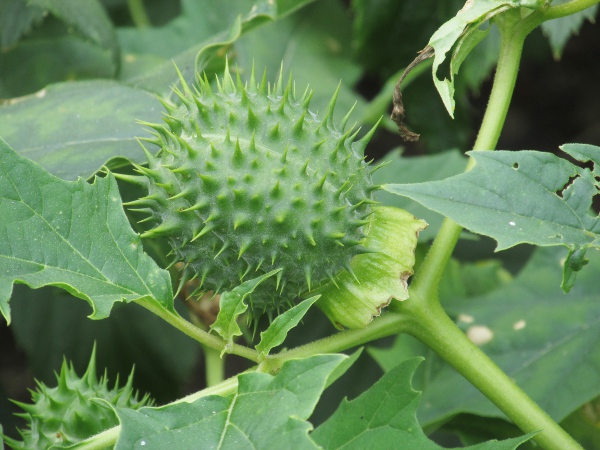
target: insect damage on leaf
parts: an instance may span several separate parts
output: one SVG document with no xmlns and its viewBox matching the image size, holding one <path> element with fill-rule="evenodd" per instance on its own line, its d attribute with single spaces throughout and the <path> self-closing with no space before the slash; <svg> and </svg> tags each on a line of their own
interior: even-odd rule
<svg viewBox="0 0 600 450">
<path fill-rule="evenodd" d="M 148 167 L 137 166 L 137 170 L 146 177 L 136 179 L 148 189 L 148 195 L 129 204 L 148 216 L 145 220 L 157 224 L 142 237 L 165 237 L 173 248 L 174 262 L 183 262 L 182 284 L 193 278 L 199 282 L 198 292 L 212 291 L 217 293 L 231 290 L 245 281 L 279 269 L 277 275 L 259 285 L 249 298 L 250 309 L 254 315 L 275 311 L 292 303 L 296 297 L 348 268 L 353 257 L 369 251 L 361 246 L 364 236 L 363 227 L 369 223 L 373 202 L 371 193 L 380 187 L 372 185 L 371 174 L 374 170 L 364 159 L 364 149 L 376 128 L 357 141 L 358 130 L 346 127 L 350 112 L 337 126 L 333 120 L 337 91 L 323 114 L 316 114 L 307 109 L 313 92 L 308 89 L 298 98 L 292 79 L 284 83 L 282 73 L 274 85 L 267 83 L 265 75 L 258 83 L 253 74 L 245 85 L 238 76 L 235 82 L 227 69 L 214 90 L 205 77 L 197 76 L 196 85 L 191 87 L 181 80 L 183 90 L 173 89 L 181 104 L 163 103 L 167 111 L 165 124 L 145 124 L 154 130 L 155 137 L 149 141 L 161 147 L 157 157 L 147 151 Z"/>
</svg>

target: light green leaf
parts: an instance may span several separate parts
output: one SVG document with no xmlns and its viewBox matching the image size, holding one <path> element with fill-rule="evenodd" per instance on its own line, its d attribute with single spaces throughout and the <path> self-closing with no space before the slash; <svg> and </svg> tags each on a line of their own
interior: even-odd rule
<svg viewBox="0 0 600 450">
<path fill-rule="evenodd" d="M 54 177 L 35 164 L 19 155 L 0 139 L 0 251 L 0 310 L 6 319 L 10 321 L 9 301 L 13 283 L 18 282 L 37 288 L 48 285 L 61 287 L 75 296 L 86 300 L 93 307 L 91 318 L 98 319 L 108 316 L 114 303 L 121 301 L 129 302 L 142 299 L 159 303 L 164 308 L 173 311 L 171 284 L 168 272 L 160 269 L 143 251 L 140 238 L 131 228 L 123 210 L 116 182 L 113 176 L 98 179 L 91 185 L 82 180 L 67 182 Z"/>
<path fill-rule="evenodd" d="M 374 209 L 364 246 L 374 252 L 357 256 L 350 262 L 354 275 L 345 270 L 335 277 L 335 284 L 332 280 L 310 292 L 322 296 L 316 304 L 338 328 L 364 328 L 393 298 L 400 301 L 408 299 L 407 280 L 412 275 L 415 258 L 414 254 L 419 232 L 427 226 L 425 222 L 400 209 L 387 207 L 379 207 Z"/>
<path fill-rule="evenodd" d="M 104 49 L 110 51 L 114 68 L 114 73 L 118 73 L 120 61 L 120 51 L 115 32 L 110 19 L 101 4 L 98 0 L 28 0 L 28 4 L 43 8 L 49 11 L 62 21 L 76 33 Z"/>
<path fill-rule="evenodd" d="M 303 301 L 292 308 L 277 316 L 265 331 L 260 333 L 261 340 L 255 349 L 262 355 L 265 356 L 275 347 L 283 343 L 289 331 L 297 325 L 304 316 L 312 304 L 320 298 L 319 294 Z"/>
<path fill-rule="evenodd" d="M 235 288 L 231 291 L 222 293 L 220 298 L 219 305 L 220 309 L 216 320 L 210 328 L 214 330 L 222 337 L 228 341 L 228 344 L 233 344 L 233 337 L 242 335 L 242 332 L 237 323 L 238 317 L 246 311 L 248 306 L 245 302 L 246 297 L 253 292 L 258 285 L 266 279 L 278 273 L 281 269 L 277 269 L 256 278 L 246 281 Z"/>
<path fill-rule="evenodd" d="M 542 31 L 547 37 L 551 46 L 554 58 L 558 60 L 561 58 L 563 50 L 567 42 L 572 35 L 577 35 L 586 20 L 594 22 L 598 12 L 598 5 L 596 4 L 584 10 L 568 16 L 544 22 L 541 26 Z M 569 0 L 555 0 L 551 3 L 555 5 L 567 2 Z"/>
<path fill-rule="evenodd" d="M 398 448 L 399 443 L 404 449 L 441 450 L 442 448 L 426 437 L 417 421 L 416 412 L 420 394 L 411 388 L 411 379 L 422 358 L 414 358 L 400 364 L 385 374 L 378 382 L 362 395 L 351 401 L 344 399 L 337 411 L 311 434 L 311 438 L 325 449 L 361 449 Z M 532 436 L 530 435 L 499 442 L 492 441 L 467 448 L 474 450 L 513 450 Z"/>
<path fill-rule="evenodd" d="M 544 4 L 544 0 L 468 0 L 456 16 L 441 26 L 433 35 L 428 44 L 435 51 L 432 69 L 434 83 L 449 114 L 453 117 L 455 104 L 454 97 L 454 75 L 458 72 L 458 68 L 467 55 L 484 37 L 479 29 L 482 24 L 496 15 L 509 9 L 523 7 L 538 8 Z M 455 47 L 451 60 L 450 78 L 438 78 L 438 69 L 445 60 L 447 53 Z"/>
<path fill-rule="evenodd" d="M 81 177 L 89 179 L 103 164 L 115 168 L 124 162 L 113 159 L 119 156 L 140 164 L 147 159 L 135 137 L 146 134 L 143 127 L 136 123 L 136 119 L 160 122 L 163 108 L 159 101 L 151 94 L 109 81 L 89 81 L 53 85 L 33 95 L 8 102 L 0 107 L 0 135 L 20 154 L 36 162 L 58 177 L 71 180 Z"/>
<path fill-rule="evenodd" d="M 505 151 L 489 152 L 481 151 L 468 153 L 477 161 L 473 170 L 441 181 L 415 184 L 390 184 L 383 187 L 387 191 L 410 198 L 450 218 L 473 232 L 490 236 L 498 242 L 498 251 L 522 243 L 528 243 L 540 246 L 564 245 L 569 248 L 563 279 L 563 288 L 568 291 L 573 283 L 574 272 L 578 271 L 585 263 L 582 251 L 591 247 L 600 248 L 600 221 L 597 215 L 590 214 L 592 197 L 597 194 L 600 184 L 594 177 L 600 173 L 600 148 L 582 144 L 570 144 L 562 147 L 565 152 L 582 162 L 593 161 L 596 165 L 593 172 L 586 168 L 581 168 L 552 154 L 532 151 L 511 152 Z"/>
<path fill-rule="evenodd" d="M 276 376 L 263 373 L 251 373 L 239 375 L 238 392 L 228 397 L 210 396 L 201 398 L 192 403 L 183 403 L 157 408 L 142 408 L 137 411 L 121 409 L 117 410 L 122 426 L 122 430 L 115 450 L 138 448 L 160 450 L 173 447 L 182 450 L 211 449 L 216 448 L 227 450 L 292 448 L 297 449 L 315 449 L 320 448 L 309 438 L 308 433 L 312 426 L 306 421 L 311 414 L 325 386 L 327 379 L 334 370 L 346 357 L 342 355 L 318 355 L 305 359 L 287 361 Z"/>
</svg>

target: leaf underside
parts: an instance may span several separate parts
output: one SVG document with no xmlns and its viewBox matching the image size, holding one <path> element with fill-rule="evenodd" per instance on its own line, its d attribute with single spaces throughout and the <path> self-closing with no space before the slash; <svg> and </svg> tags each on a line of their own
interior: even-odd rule
<svg viewBox="0 0 600 450">
<path fill-rule="evenodd" d="M 513 152 L 503 151 L 490 152 L 478 151 L 468 152 L 477 162 L 471 171 L 441 181 L 413 184 L 388 184 L 383 187 L 387 191 L 410 198 L 433 210 L 446 216 L 473 232 L 494 238 L 498 243 L 498 251 L 522 243 L 528 243 L 540 246 L 562 245 L 568 247 L 569 253 L 564 265 L 562 287 L 567 292 L 573 285 L 576 272 L 586 264 L 585 251 L 590 248 L 600 248 L 600 218 L 591 210 L 593 197 L 598 194 L 600 169 L 600 147 L 583 144 L 567 144 L 560 148 L 581 163 L 591 161 L 595 164 L 593 169 L 579 167 L 560 157 L 547 153 L 532 151 Z"/>
<path fill-rule="evenodd" d="M 168 272 L 160 269 L 152 259 L 143 252 L 140 238 L 131 228 L 122 208 L 121 200 L 114 177 L 98 178 L 91 185 L 82 180 L 71 182 L 61 180 L 51 175 L 36 164 L 19 155 L 0 139 L 0 217 L 4 219 L 0 223 L 0 309 L 6 320 L 10 321 L 9 300 L 14 282 L 24 283 L 34 288 L 50 285 L 61 287 L 73 295 L 88 301 L 93 309 L 92 318 L 98 319 L 108 316 L 114 303 L 120 301 L 128 302 L 141 299 L 153 299 L 169 310 L 173 310 L 171 286 Z"/>
</svg>

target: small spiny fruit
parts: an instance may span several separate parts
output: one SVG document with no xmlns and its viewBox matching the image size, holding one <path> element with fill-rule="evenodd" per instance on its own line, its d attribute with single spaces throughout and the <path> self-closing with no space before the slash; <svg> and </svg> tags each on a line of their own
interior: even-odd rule
<svg viewBox="0 0 600 450">
<path fill-rule="evenodd" d="M 161 148 L 157 156 L 146 150 L 148 167 L 136 167 L 146 178 L 136 180 L 148 188 L 148 195 L 131 203 L 157 224 L 142 237 L 166 237 L 172 247 L 176 262 L 183 262 L 182 284 L 195 278 L 199 283 L 198 292 L 212 291 L 216 293 L 230 290 L 247 280 L 281 268 L 277 275 L 261 284 L 250 297 L 250 307 L 255 316 L 265 312 L 270 314 L 291 303 L 298 296 L 349 267 L 352 257 L 368 251 L 360 245 L 364 238 L 363 228 L 369 221 L 374 187 L 371 181 L 372 168 L 364 161 L 364 149 L 375 128 L 358 141 L 353 126 L 346 130 L 347 114 L 338 128 L 333 121 L 337 90 L 323 115 L 314 114 L 307 108 L 313 93 L 307 89 L 298 100 L 291 78 L 284 84 L 282 72 L 274 85 L 267 84 L 265 76 L 257 83 L 253 72 L 245 86 L 238 77 L 234 82 L 227 67 L 215 90 L 205 77 L 198 76 L 192 89 L 180 75 L 181 89 L 173 88 L 180 101 L 178 107 L 164 100 L 166 125 L 145 123 L 153 129 L 154 138 L 148 140 Z"/>
<path fill-rule="evenodd" d="M 138 400 L 132 389 L 133 371 L 129 377 L 125 386 L 119 389 L 117 379 L 113 388 L 109 388 L 106 373 L 99 381 L 96 376 L 95 347 L 84 376 L 79 379 L 72 365 L 64 361 L 59 375 L 57 375 L 58 387 L 51 388 L 38 381 L 36 391 L 31 391 L 33 404 L 14 402 L 26 412 L 17 414 L 28 422 L 28 429 L 18 430 L 23 441 L 17 441 L 6 436 L 2 437 L 11 449 L 28 450 L 45 450 L 55 445 L 67 447 L 119 424 L 118 419 L 113 410 L 106 406 L 90 401 L 92 399 L 102 399 L 115 406 L 122 408 L 138 409 L 152 403 L 147 395 Z"/>
</svg>

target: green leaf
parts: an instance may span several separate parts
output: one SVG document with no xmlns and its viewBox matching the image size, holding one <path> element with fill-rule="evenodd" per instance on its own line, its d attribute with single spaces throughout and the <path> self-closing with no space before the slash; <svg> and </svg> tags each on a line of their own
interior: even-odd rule
<svg viewBox="0 0 600 450">
<path fill-rule="evenodd" d="M 572 35 L 577 35 L 586 20 L 593 23 L 598 12 L 598 5 L 596 4 L 584 10 L 568 16 L 544 22 L 541 26 L 543 33 L 547 36 L 555 59 L 559 60 L 567 42 Z M 555 5 L 567 2 L 569 0 L 554 0 L 551 4 Z"/>
<path fill-rule="evenodd" d="M 116 409 L 123 427 L 115 450 L 123 450 L 143 445 L 144 450 L 174 448 L 181 450 L 204 448 L 237 449 L 273 449 L 277 448 L 314 449 L 319 448 L 307 435 L 312 426 L 306 421 L 312 412 L 329 376 L 346 357 L 342 355 L 318 355 L 305 359 L 287 361 L 276 376 L 263 373 L 246 373 L 238 376 L 239 382 L 237 393 L 227 397 L 210 396 L 201 398 L 192 403 L 183 403 L 157 408 L 142 408 L 137 411 Z"/>
<path fill-rule="evenodd" d="M 442 448 L 427 438 L 417 422 L 416 411 L 420 394 L 411 388 L 411 379 L 417 367 L 421 363 L 421 358 L 414 358 L 400 364 L 385 374 L 378 382 L 362 395 L 351 401 L 344 400 L 336 412 L 324 423 L 317 428 L 310 436 L 325 449 L 340 449 L 395 448 L 401 443 L 403 449 L 437 450 Z M 493 441 L 467 448 L 474 450 L 513 450 L 532 436 L 528 436 L 497 442 Z"/>
<path fill-rule="evenodd" d="M 9 300 L 14 282 L 24 283 L 34 288 L 50 285 L 61 287 L 77 297 L 87 300 L 93 310 L 91 318 L 98 319 L 108 316 L 114 303 L 121 301 L 147 300 L 155 302 L 173 312 L 171 284 L 168 272 L 160 269 L 143 251 L 140 238 L 131 228 L 123 210 L 116 182 L 113 176 L 97 180 L 91 185 L 82 180 L 75 182 L 67 182 L 54 177 L 35 164 L 19 155 L 0 139 L 0 253 L 0 310 L 6 319 L 10 321 Z"/>
<path fill-rule="evenodd" d="M 432 36 L 428 44 L 435 51 L 432 69 L 434 83 L 449 114 L 453 117 L 455 105 L 454 96 L 454 75 L 458 72 L 458 68 L 470 50 L 485 37 L 481 35 L 480 28 L 482 24 L 498 14 L 509 9 L 522 7 L 537 8 L 544 5 L 544 0 L 468 0 L 457 15 L 441 26 Z M 447 59 L 446 54 L 454 48 L 450 61 L 450 78 L 439 79 L 437 74 L 439 66 Z"/>
<path fill-rule="evenodd" d="M 284 71 L 292 73 L 298 90 L 302 93 L 306 86 L 318 87 L 311 99 L 310 109 L 314 111 L 323 111 L 331 99 L 331 94 L 340 85 L 334 117 L 339 120 L 356 104 L 350 123 L 360 118 L 366 105 L 365 101 L 353 91 L 352 86 L 359 81 L 362 70 L 352 59 L 352 49 L 350 45 L 352 34 L 351 22 L 342 4 L 338 1 L 319 1 L 283 20 L 267 24 L 258 31 L 245 34 L 234 45 L 233 55 L 239 68 L 247 73 L 255 66 L 261 75 L 264 67 L 270 73 L 278 73 L 283 62 Z M 375 120 L 380 120 L 378 115 Z"/>
<path fill-rule="evenodd" d="M 379 185 L 390 183 L 417 183 L 440 180 L 456 175 L 464 171 L 468 160 L 457 149 L 430 156 L 403 157 L 400 148 L 388 153 L 381 161 L 384 165 L 373 174 L 373 183 Z M 433 239 L 437 233 L 444 217 L 430 210 L 411 200 L 383 190 L 375 191 L 375 199 L 387 206 L 392 206 L 409 211 L 417 217 L 426 221 L 429 226 L 419 234 L 419 239 L 425 241 Z"/>
<path fill-rule="evenodd" d="M 574 274 L 585 264 L 582 251 L 591 247 L 600 248 L 600 221 L 597 215 L 590 215 L 592 197 L 598 193 L 599 182 L 593 177 L 600 173 L 600 147 L 581 144 L 570 144 L 562 147 L 564 151 L 581 162 L 593 161 L 596 165 L 593 172 L 586 168 L 581 168 L 552 154 L 532 151 L 511 152 L 505 151 L 490 152 L 480 151 L 469 152 L 477 164 L 471 171 L 440 181 L 407 185 L 393 184 L 385 185 L 384 190 L 408 197 L 450 218 L 471 231 L 493 237 L 498 243 L 498 251 L 522 243 L 528 243 L 540 246 L 564 245 L 569 248 L 562 284 L 566 292 L 572 286 Z"/>
<path fill-rule="evenodd" d="M 222 293 L 220 298 L 219 305 L 220 309 L 216 320 L 210 328 L 214 330 L 222 337 L 228 341 L 228 344 L 233 344 L 233 337 L 242 335 L 242 332 L 237 323 L 238 317 L 246 311 L 248 307 L 245 301 L 246 297 L 253 292 L 258 285 L 266 279 L 278 273 L 281 269 L 277 269 L 259 277 L 246 281 L 235 288 L 231 291 Z"/>
<path fill-rule="evenodd" d="M 5 51 L 20 40 L 23 35 L 31 31 L 34 24 L 43 18 L 44 9 L 33 6 L 28 6 L 24 0 L 5 0 L 0 3 L 0 50 Z"/>
<path fill-rule="evenodd" d="M 114 73 L 118 73 L 120 62 L 120 51 L 114 30 L 111 22 L 100 2 L 97 0 L 28 0 L 28 4 L 43 8 L 49 11 L 63 22 L 76 33 L 85 39 L 90 41 L 102 48 L 110 51 L 114 68 Z"/>
<path fill-rule="evenodd" d="M 387 207 L 379 207 L 374 209 L 364 246 L 373 252 L 356 256 L 351 262 L 352 273 L 344 271 L 335 276 L 335 281 L 331 281 L 311 291 L 312 294 L 320 294 L 321 298 L 316 304 L 338 328 L 364 328 L 393 299 L 400 301 L 408 299 L 407 280 L 412 275 L 415 258 L 414 254 L 419 232 L 426 226 L 425 222 L 400 209 Z"/>
<path fill-rule="evenodd" d="M 200 349 L 197 343 L 153 313 L 145 309 L 118 303 L 114 306 L 109 317 L 103 320 L 91 321 L 85 317 L 89 314 L 89 307 L 82 301 L 57 288 L 49 287 L 33 290 L 21 285 L 15 285 L 11 301 L 11 329 L 17 344 L 27 357 L 28 366 L 35 378 L 47 384 L 55 381 L 55 374 L 65 357 L 72 361 L 78 371 L 83 371 L 88 360 L 88 351 L 96 343 L 99 367 L 106 368 L 110 379 L 129 373 L 135 364 L 135 387 L 143 392 L 150 392 L 159 403 L 164 403 L 182 395 L 182 386 L 191 374 L 198 360 Z"/>
<path fill-rule="evenodd" d="M 45 30 L 47 26 L 56 26 L 56 22 L 50 21 L 48 24 L 44 23 L 40 29 L 35 31 L 35 35 L 40 37 L 24 39 L 8 51 L 0 54 L 0 98 L 10 98 L 28 95 L 36 92 L 53 83 L 61 82 L 66 80 L 72 81 L 93 78 L 109 78 L 113 75 L 111 63 L 106 52 L 96 46 L 62 30 L 60 36 L 54 36 Z"/>
<path fill-rule="evenodd" d="M 120 157 L 142 164 L 147 160 L 135 137 L 146 134 L 142 126 L 136 123 L 136 119 L 159 122 L 163 108 L 159 101 L 151 94 L 109 81 L 88 81 L 53 85 L 31 96 L 15 100 L 0 106 L 0 135 L 19 153 L 33 160 L 58 177 L 70 180 L 80 177 L 89 178 L 103 165 L 115 168 L 124 163 L 113 158 Z"/>
<path fill-rule="evenodd" d="M 255 348 L 262 356 L 266 356 L 271 350 L 284 342 L 288 332 L 300 322 L 312 304 L 320 298 L 319 294 L 303 301 L 297 305 L 276 317 L 266 330 L 260 333 L 261 339 Z"/>
<path fill-rule="evenodd" d="M 208 63 L 218 52 L 222 52 L 239 39 L 241 35 L 262 24 L 277 20 L 315 0 L 287 0 L 250 2 L 246 0 L 229 0 L 216 3 L 209 0 L 187 0 L 182 2 L 182 15 L 163 27 L 146 29 L 121 29 L 118 33 L 127 60 L 136 59 L 148 55 L 159 56 L 167 59 L 146 73 L 134 73 L 123 80 L 133 86 L 149 90 L 165 97 L 172 97 L 171 85 L 179 83 L 177 75 L 173 68 L 174 61 L 188 83 L 192 83 L 197 72 L 201 72 L 206 69 Z"/>
<path fill-rule="evenodd" d="M 598 289 L 598 274 L 600 270 L 600 256 L 595 252 L 590 258 L 589 269 L 581 273 L 577 284 L 567 296 L 556 284 L 548 281 L 561 279 L 559 264 L 564 255 L 556 248 L 540 248 L 534 254 L 531 260 L 514 281 L 485 295 L 466 298 L 453 298 L 446 295 L 442 301 L 447 312 L 499 367 L 555 420 L 560 421 L 584 404 L 600 394 L 600 380 L 595 374 L 600 373 L 600 348 L 597 344 L 600 337 L 600 293 Z M 430 352 L 427 355 L 427 364 L 419 375 L 418 383 L 424 387 L 423 398 L 417 414 L 424 428 L 460 413 L 505 419 L 504 414 L 451 367 Z M 395 348 L 399 353 L 385 355 L 388 362 L 408 354 L 419 354 L 418 343 L 410 346 L 405 344 Z M 412 352 L 405 351 L 410 347 Z"/>
</svg>

